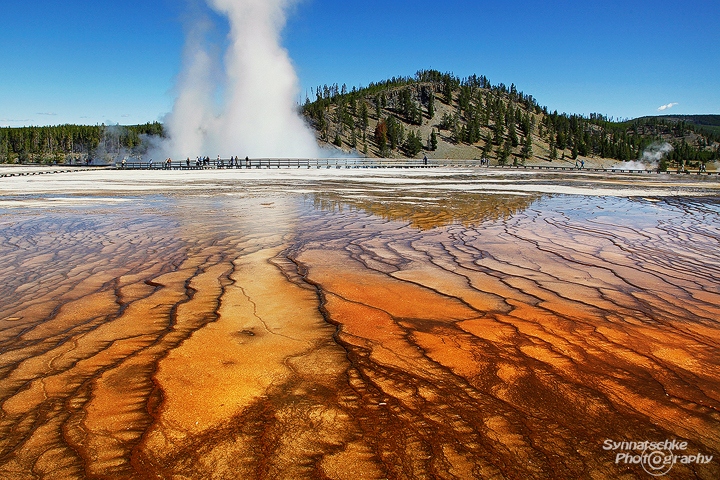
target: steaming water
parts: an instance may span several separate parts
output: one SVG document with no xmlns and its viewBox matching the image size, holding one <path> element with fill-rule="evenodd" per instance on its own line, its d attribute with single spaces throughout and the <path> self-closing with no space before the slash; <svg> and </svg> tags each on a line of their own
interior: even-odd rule
<svg viewBox="0 0 720 480">
<path fill-rule="evenodd" d="M 103 172 L 0 179 L 0 478 L 17 478 L 22 471 L 45 477 L 161 478 L 435 478 L 617 478 L 623 475 L 645 476 L 640 465 L 618 466 L 602 446 L 605 439 L 686 439 L 691 454 L 720 455 L 719 264 L 720 213 L 717 181 L 647 178 L 643 193 L 655 192 L 653 201 L 629 195 L 638 179 L 580 175 L 561 181 L 552 175 L 479 175 L 446 171 L 284 171 L 220 172 Z M 676 465 L 676 478 L 719 478 L 720 466 Z M 574 189 L 574 195 L 540 193 L 545 186 Z M 502 186 L 502 193 L 476 190 L 482 185 Z M 615 196 L 586 194 L 613 186 Z M 675 197 L 678 187 L 697 195 Z"/>
<path fill-rule="evenodd" d="M 619 169 L 642 170 L 649 170 L 656 169 L 661 159 L 673 150 L 672 145 L 666 142 L 656 142 L 645 149 L 640 160 L 638 161 L 630 161 L 618 163 L 610 168 Z"/>
<path fill-rule="evenodd" d="M 298 192 L 314 192 L 319 188 L 336 190 L 354 194 L 371 190 L 414 192 L 415 196 L 434 197 L 438 191 L 447 196 L 453 192 L 475 192 L 527 194 L 537 193 L 600 196 L 652 197 L 675 196 L 717 196 L 720 192 L 720 182 L 716 176 L 636 175 L 618 175 L 586 172 L 542 173 L 535 171 L 516 170 L 512 171 L 449 168 L 417 169 L 353 169 L 300 168 L 296 169 L 243 169 L 188 171 L 88 171 L 60 176 L 30 176 L 5 179 L 0 191 L 6 195 L 34 194 L 39 195 L 52 194 L 59 191 L 86 196 L 93 193 L 114 192 L 119 195 L 131 192 L 205 191 L 212 195 L 238 192 L 238 185 L 243 192 L 261 193 L 266 190 L 282 189 Z"/>
<path fill-rule="evenodd" d="M 207 15 L 193 15 L 193 23 L 188 25 L 183 70 L 178 79 L 178 96 L 173 109 L 165 121 L 170 139 L 162 147 L 166 154 L 174 158 L 183 158 L 209 154 L 226 158 L 231 156 L 316 158 L 321 155 L 314 136 L 299 114 L 295 102 L 298 91 L 298 81 L 288 54 L 280 45 L 280 33 L 286 22 L 285 11 L 295 2 L 284 0 L 207 0 L 209 6 L 228 19 L 230 25 L 229 44 L 222 62 L 217 56 L 220 46 L 211 43 L 209 32 L 215 27 Z M 219 106 L 216 100 L 219 95 L 222 99 Z"/>
</svg>

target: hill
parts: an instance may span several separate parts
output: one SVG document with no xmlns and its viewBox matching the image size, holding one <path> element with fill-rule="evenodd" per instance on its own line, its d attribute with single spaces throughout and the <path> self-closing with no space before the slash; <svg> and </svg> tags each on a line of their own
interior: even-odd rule
<svg viewBox="0 0 720 480">
<path fill-rule="evenodd" d="M 486 77 L 476 75 L 461 79 L 451 74 L 425 69 L 412 77 L 398 77 L 348 91 L 346 85 L 321 86 L 314 91 L 315 100 L 306 99 L 302 112 L 315 129 L 320 143 L 371 157 L 421 157 L 425 154 L 437 158 L 487 159 L 493 163 L 505 164 L 584 161 L 601 165 L 639 159 L 650 145 L 659 142 L 668 142 L 674 149 L 667 155 L 669 162 L 689 164 L 717 160 L 720 143 L 720 132 L 713 131 L 715 116 L 694 116 L 690 119 L 674 119 L 670 117 L 648 117 L 625 122 L 614 122 L 599 113 L 588 117 L 552 112 L 513 86 L 492 85 Z"/>
<path fill-rule="evenodd" d="M 684 123 L 694 125 L 696 131 L 711 135 L 720 136 L 720 115 L 661 115 L 663 116 L 651 117 L 642 117 L 642 120 L 648 120 L 657 119 L 671 123 Z"/>
<path fill-rule="evenodd" d="M 599 113 L 587 117 L 551 111 L 512 85 L 493 85 L 486 77 L 474 75 L 463 79 L 433 70 L 424 70 L 411 77 L 397 77 L 360 88 L 334 85 L 318 87 L 313 93 L 314 100 L 307 99 L 301 110 L 315 131 L 319 144 L 370 157 L 421 158 L 425 154 L 433 158 L 485 159 L 494 164 L 544 164 L 556 162 L 572 165 L 583 160 L 587 166 L 610 166 L 619 162 L 643 159 L 653 162 L 663 159 L 662 166 L 697 165 L 716 161 L 720 155 L 720 115 L 663 115 L 615 123 Z M 155 122 L 133 126 L 89 126 L 65 125 L 44 127 L 0 128 L 0 163 L 32 162 L 82 163 L 91 158 L 104 163 L 123 156 L 143 156 L 164 132 L 163 125 Z"/>
</svg>

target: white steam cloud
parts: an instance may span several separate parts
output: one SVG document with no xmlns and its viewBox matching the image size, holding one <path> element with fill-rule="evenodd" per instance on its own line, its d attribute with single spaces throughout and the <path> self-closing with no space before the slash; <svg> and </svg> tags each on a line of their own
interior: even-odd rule
<svg viewBox="0 0 720 480">
<path fill-rule="evenodd" d="M 673 103 L 671 103 L 658 107 L 658 111 L 665 111 L 665 110 L 673 108 L 673 107 L 678 105 L 677 101 Z"/>
<path fill-rule="evenodd" d="M 211 8 L 228 19 L 230 28 L 228 45 L 222 62 L 219 42 L 209 40 L 215 26 L 208 16 L 195 11 L 187 30 L 183 69 L 178 79 L 178 95 L 172 112 L 164 119 L 169 138 L 163 148 L 165 154 L 178 158 L 193 157 L 200 155 L 216 156 L 285 157 L 318 157 L 319 149 L 314 134 L 304 122 L 295 103 L 299 89 L 297 77 L 287 51 L 280 44 L 280 34 L 286 22 L 286 11 L 296 0 L 205 0 Z"/>
<path fill-rule="evenodd" d="M 665 156 L 673 150 L 673 146 L 666 142 L 656 142 L 647 147 L 643 152 L 642 161 L 652 163 L 657 163 Z"/>
<path fill-rule="evenodd" d="M 647 147 L 643 152 L 642 157 L 637 161 L 629 161 L 614 165 L 612 168 L 619 169 L 642 170 L 648 170 L 657 168 L 659 163 L 662 159 L 664 157 L 673 150 L 673 146 L 666 142 L 656 142 Z"/>
</svg>

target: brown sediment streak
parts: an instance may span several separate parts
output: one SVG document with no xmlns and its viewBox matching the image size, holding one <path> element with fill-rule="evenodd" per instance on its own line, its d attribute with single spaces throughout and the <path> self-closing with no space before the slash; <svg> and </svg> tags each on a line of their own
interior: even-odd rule
<svg viewBox="0 0 720 480">
<path fill-rule="evenodd" d="M 717 216 L 689 219 L 670 206 L 650 223 L 644 218 L 639 226 L 599 214 L 595 219 L 592 211 L 572 216 L 532 207 L 503 221 L 488 221 L 476 227 L 453 225 L 424 232 L 408 229 L 377 235 L 356 231 L 351 240 L 305 249 L 296 257 L 308 271 L 308 278 L 324 292 L 328 318 L 339 326 L 338 338 L 349 352 L 354 389 L 367 403 L 382 402 L 387 414 L 360 422 L 363 429 L 382 436 L 368 425 L 383 424 L 383 444 L 374 446 L 388 476 L 449 476 L 448 472 L 465 472 L 457 477 L 557 478 L 614 477 L 633 468 L 614 464 L 614 458 L 596 445 L 609 438 L 688 438 L 696 450 L 717 454 L 720 448 L 720 375 L 717 296 L 720 263 L 706 255 L 719 241 Z M 719 466 L 676 466 L 673 475 L 714 478 Z"/>
<path fill-rule="evenodd" d="M 148 198 L 129 209 L 88 209 L 6 216 L 0 238 L 0 478 L 603 478 L 647 476 L 640 465 L 616 465 L 614 452 L 603 451 L 603 441 L 686 439 L 689 453 L 720 456 L 719 263 L 712 253 L 720 240 L 717 204 L 700 200 L 651 203 L 624 199 L 458 195 L 452 200 L 416 207 L 390 198 L 351 201 L 319 193 L 311 203 L 290 195 L 239 199 Z M 670 478 L 718 478 L 720 462 L 704 465 L 675 465 Z"/>
</svg>

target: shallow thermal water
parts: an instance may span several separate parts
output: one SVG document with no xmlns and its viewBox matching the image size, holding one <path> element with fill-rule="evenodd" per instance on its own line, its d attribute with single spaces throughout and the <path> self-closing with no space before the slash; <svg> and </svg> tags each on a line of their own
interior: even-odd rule
<svg viewBox="0 0 720 480">
<path fill-rule="evenodd" d="M 70 174 L 68 178 L 0 183 L 0 478 L 13 478 L 425 478 L 648 478 L 647 465 L 616 463 L 616 451 L 604 450 L 605 441 L 687 440 L 686 454 L 715 456 L 708 464 L 674 465 L 666 478 L 716 478 L 720 477 L 720 197 L 703 185 L 649 183 L 633 196 L 599 195 L 595 188 L 632 189 L 621 181 L 584 177 L 560 186 L 581 190 L 572 195 L 517 185 L 557 185 L 553 178 L 492 179 L 494 194 L 476 179 L 415 177 L 395 183 L 362 178 L 250 176 L 165 177 L 135 183 L 109 172 Z"/>
</svg>

